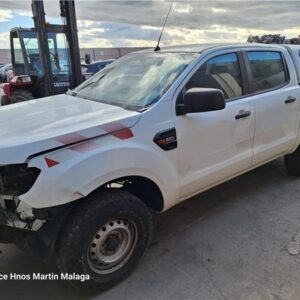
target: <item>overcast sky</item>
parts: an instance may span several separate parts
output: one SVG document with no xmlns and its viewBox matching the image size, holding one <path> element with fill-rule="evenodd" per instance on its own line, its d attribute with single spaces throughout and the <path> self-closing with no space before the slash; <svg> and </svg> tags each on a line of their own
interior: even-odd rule
<svg viewBox="0 0 300 300">
<path fill-rule="evenodd" d="M 165 32 L 162 39 L 162 45 L 179 44 L 227 42 L 245 42 L 249 34 L 280 33 L 289 37 L 299 36 L 300 32 L 300 1 L 223 1 L 205 0 L 191 1 L 175 0 Z M 154 46 L 159 35 L 160 28 L 166 15 L 171 2 L 167 0 L 146 1 L 106 1 L 76 0 L 80 47 L 142 46 Z M 9 48 L 9 29 L 17 26 L 28 27 L 32 26 L 30 0 L 0 1 L 0 48 Z M 58 0 L 44 1 L 48 21 L 52 23 L 59 22 L 59 5 Z"/>
</svg>

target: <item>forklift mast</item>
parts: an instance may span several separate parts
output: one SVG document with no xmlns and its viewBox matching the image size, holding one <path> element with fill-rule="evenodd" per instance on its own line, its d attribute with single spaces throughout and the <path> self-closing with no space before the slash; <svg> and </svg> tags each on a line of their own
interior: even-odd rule
<svg viewBox="0 0 300 300">
<path fill-rule="evenodd" d="M 82 82 L 82 73 L 81 68 L 80 53 L 78 36 L 77 21 L 74 1 L 70 1 L 68 0 L 64 1 L 60 0 L 61 17 L 63 18 L 66 28 L 67 38 L 69 46 L 71 65 L 71 88 L 75 87 Z"/>
<path fill-rule="evenodd" d="M 70 70 L 71 74 L 70 79 L 70 88 L 73 88 L 81 83 L 82 79 L 80 57 L 79 44 L 77 30 L 76 14 L 75 9 L 75 4 L 73 0 L 67 1 L 60 0 L 61 17 L 62 17 L 65 25 L 61 25 L 61 32 L 65 32 L 69 49 L 70 61 Z M 44 6 L 43 1 L 37 0 L 32 0 L 32 6 L 33 18 L 37 34 L 40 52 L 40 58 L 44 76 L 44 96 L 52 95 L 55 93 L 54 88 L 53 74 L 48 40 L 48 29 L 52 26 L 46 23 Z M 60 25 L 51 25 L 57 27 Z"/>
</svg>

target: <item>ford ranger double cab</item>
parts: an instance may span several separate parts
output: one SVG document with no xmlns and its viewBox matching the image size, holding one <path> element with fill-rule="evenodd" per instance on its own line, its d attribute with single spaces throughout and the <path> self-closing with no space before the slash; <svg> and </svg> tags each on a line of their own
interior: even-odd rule
<svg viewBox="0 0 300 300">
<path fill-rule="evenodd" d="M 154 51 L 150 49 L 127 55 L 113 63 L 67 94 L 10 105 L 0 109 L 0 243 L 14 243 L 23 249 L 30 249 L 34 255 L 47 259 L 54 258 L 62 274 L 86 275 L 90 279 L 83 282 L 72 277 L 71 283 L 76 286 L 105 289 L 121 281 L 133 270 L 149 245 L 152 229 L 152 212 L 162 212 L 190 197 L 279 157 L 284 156 L 287 171 L 294 175 L 300 175 L 300 126 L 299 46 L 242 44 L 238 45 L 207 45 L 172 47 Z"/>
</svg>

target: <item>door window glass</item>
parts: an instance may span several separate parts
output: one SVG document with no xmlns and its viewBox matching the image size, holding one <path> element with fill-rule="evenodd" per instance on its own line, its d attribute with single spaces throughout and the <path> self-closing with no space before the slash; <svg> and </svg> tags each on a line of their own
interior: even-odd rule
<svg viewBox="0 0 300 300">
<path fill-rule="evenodd" d="M 242 80 L 240 68 L 237 55 L 235 52 L 230 54 L 226 54 L 215 57 L 209 60 L 200 67 L 193 76 L 190 80 L 186 86 L 186 89 L 194 88 L 195 87 L 212 88 L 219 89 L 223 92 L 226 99 L 230 99 L 242 96 L 243 93 L 242 88 Z"/>
<path fill-rule="evenodd" d="M 53 42 L 51 44 L 49 43 L 50 54 L 52 61 L 56 67 L 57 71 L 55 71 L 61 75 L 69 76 L 70 70 L 71 64 L 70 66 L 70 61 L 68 45 L 66 37 L 64 33 L 54 33 L 56 34 L 51 34 L 53 35 L 53 39 L 48 38 Z"/>
<path fill-rule="evenodd" d="M 40 59 L 40 54 L 36 32 L 22 32 L 22 36 L 29 65 L 29 67 L 32 73 L 31 75 L 35 75 L 41 77 L 43 73 L 43 72 Z"/>
<path fill-rule="evenodd" d="M 285 71 L 284 63 L 280 52 L 268 51 L 253 51 L 246 53 L 249 61 L 253 79 L 255 92 L 272 89 L 280 86 L 284 84 L 288 81 L 288 77 Z"/>
<path fill-rule="evenodd" d="M 13 38 L 13 44 L 14 52 L 15 64 L 23 64 L 24 62 L 22 53 L 21 46 L 19 38 Z"/>
</svg>

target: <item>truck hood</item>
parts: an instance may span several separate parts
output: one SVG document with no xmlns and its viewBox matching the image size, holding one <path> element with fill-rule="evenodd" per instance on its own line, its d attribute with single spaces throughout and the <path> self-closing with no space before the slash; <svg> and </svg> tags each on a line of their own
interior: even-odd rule
<svg viewBox="0 0 300 300">
<path fill-rule="evenodd" d="M 131 127 L 140 119 L 140 113 L 126 110 L 119 107 L 101 103 L 67 95 L 58 95 L 41 99 L 5 106 L 0 108 L 0 165 L 9 164 L 21 163 L 25 162 L 27 158 L 35 154 L 76 142 L 79 142 L 85 138 L 90 138 L 103 135 Z"/>
</svg>

